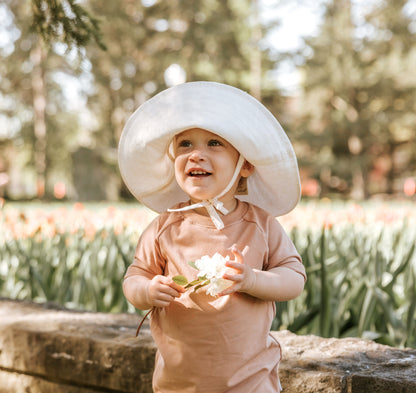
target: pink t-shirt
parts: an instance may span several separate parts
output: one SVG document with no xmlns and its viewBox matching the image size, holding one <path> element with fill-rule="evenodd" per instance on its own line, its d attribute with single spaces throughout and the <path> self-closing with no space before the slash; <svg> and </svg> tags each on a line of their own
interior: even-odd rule
<svg viewBox="0 0 416 393">
<path fill-rule="evenodd" d="M 271 301 L 264 301 L 243 293 L 236 293 L 222 297 L 212 297 L 202 288 L 197 291 L 189 290 L 176 299 L 167 308 L 155 308 L 151 317 L 151 332 L 158 348 L 153 379 L 154 393 L 248 393 L 252 392 L 271 393 L 279 392 L 278 367 L 281 357 L 280 345 L 270 334 L 270 327 L 275 314 L 275 304 Z M 295 247 L 276 219 L 263 210 L 253 205 L 239 201 L 236 210 L 222 218 L 225 225 L 224 229 L 218 231 L 209 218 L 193 211 L 164 213 L 157 217 L 142 234 L 136 250 L 134 262 L 128 269 L 125 277 L 140 275 L 149 278 L 159 274 L 168 276 L 183 275 L 190 280 L 196 279 L 197 271 L 188 265 L 187 261 L 194 261 L 205 255 L 212 256 L 217 252 L 224 256 L 228 255 L 233 259 L 230 249 L 235 243 L 240 250 L 250 246 L 243 261 L 254 269 L 265 270 L 280 266 L 292 269 L 306 278 L 305 271 Z"/>
</svg>

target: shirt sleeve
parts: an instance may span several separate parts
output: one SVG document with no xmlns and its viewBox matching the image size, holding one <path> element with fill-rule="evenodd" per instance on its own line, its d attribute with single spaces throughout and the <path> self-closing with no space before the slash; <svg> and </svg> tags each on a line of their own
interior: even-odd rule
<svg viewBox="0 0 416 393">
<path fill-rule="evenodd" d="M 158 217 L 152 221 L 142 234 L 138 242 L 135 252 L 133 263 L 128 268 L 124 277 L 125 279 L 131 276 L 138 275 L 151 279 L 156 275 L 163 275 L 165 265 L 165 261 L 161 254 L 158 240 L 159 226 L 159 222 Z"/>
<path fill-rule="evenodd" d="M 265 266 L 265 270 L 269 270 L 276 267 L 283 267 L 288 268 L 302 275 L 306 282 L 306 274 L 305 269 L 302 263 L 302 260 L 293 243 L 279 222 L 275 218 L 271 217 L 269 218 L 267 231 L 268 235 L 269 253 L 267 266 Z"/>
</svg>

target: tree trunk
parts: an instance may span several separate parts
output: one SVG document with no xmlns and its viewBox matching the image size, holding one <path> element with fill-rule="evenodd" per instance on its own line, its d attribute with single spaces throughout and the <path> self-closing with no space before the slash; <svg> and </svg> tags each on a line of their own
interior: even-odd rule
<svg viewBox="0 0 416 393">
<path fill-rule="evenodd" d="M 361 200 L 365 199 L 367 194 L 366 187 L 366 183 L 363 172 L 362 168 L 360 166 L 356 166 L 354 170 L 353 170 L 351 195 L 350 195 L 352 199 L 357 200 Z"/>
<path fill-rule="evenodd" d="M 33 99 L 34 117 L 34 136 L 35 140 L 34 147 L 34 158 L 36 174 L 36 182 L 37 198 L 43 198 L 45 194 L 46 172 L 46 148 L 47 144 L 46 111 L 46 102 L 47 104 L 45 81 L 44 70 L 43 66 L 46 55 L 45 51 L 40 42 L 38 43 L 31 52 L 30 57 L 33 65 L 32 78 Z"/>
<path fill-rule="evenodd" d="M 252 14 L 253 18 L 252 35 L 252 45 L 253 47 L 251 53 L 250 65 L 251 81 L 250 91 L 251 95 L 260 101 L 261 99 L 261 90 L 262 68 L 260 42 L 262 35 L 261 27 L 259 19 L 259 9 L 258 0 L 252 0 L 252 8 L 253 10 Z"/>
</svg>

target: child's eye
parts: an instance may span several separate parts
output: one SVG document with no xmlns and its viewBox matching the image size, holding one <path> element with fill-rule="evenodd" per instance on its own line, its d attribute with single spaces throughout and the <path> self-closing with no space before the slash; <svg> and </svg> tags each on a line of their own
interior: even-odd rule
<svg viewBox="0 0 416 393">
<path fill-rule="evenodd" d="M 192 145 L 191 141 L 187 140 L 181 140 L 183 141 L 179 141 L 178 146 L 179 147 L 190 147 Z"/>
<path fill-rule="evenodd" d="M 211 139 L 208 143 L 208 146 L 222 146 L 223 144 L 222 145 L 221 141 L 214 139 L 212 141 Z"/>
</svg>

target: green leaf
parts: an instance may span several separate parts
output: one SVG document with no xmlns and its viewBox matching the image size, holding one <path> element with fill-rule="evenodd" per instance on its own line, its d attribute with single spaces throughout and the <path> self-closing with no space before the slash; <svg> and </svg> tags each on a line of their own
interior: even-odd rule
<svg viewBox="0 0 416 393">
<path fill-rule="evenodd" d="M 179 285 L 184 286 L 188 284 L 188 281 L 186 277 L 182 275 L 179 275 L 172 277 L 172 279 L 175 283 Z"/>
<path fill-rule="evenodd" d="M 189 261 L 188 264 L 195 269 L 198 270 L 198 269 L 194 261 Z"/>
<path fill-rule="evenodd" d="M 294 320 L 294 321 L 286 328 L 292 332 L 297 332 L 301 329 L 310 324 L 313 319 L 319 314 L 320 309 L 320 305 L 316 305 L 311 308 L 300 314 Z"/>
<path fill-rule="evenodd" d="M 374 311 L 376 304 L 376 298 L 374 295 L 374 290 L 370 286 L 367 290 L 362 307 L 358 325 L 358 331 L 360 338 L 366 330 L 370 330 L 370 326 L 375 317 Z"/>
<path fill-rule="evenodd" d="M 202 280 L 198 278 L 199 279 L 193 280 L 194 281 L 188 283 L 185 287 L 185 288 L 189 288 L 198 284 L 202 281 Z"/>
<path fill-rule="evenodd" d="M 196 286 L 195 285 L 194 291 L 196 291 L 204 286 L 208 285 L 210 282 L 210 280 L 207 280 L 205 281 L 200 284 Z"/>
</svg>

